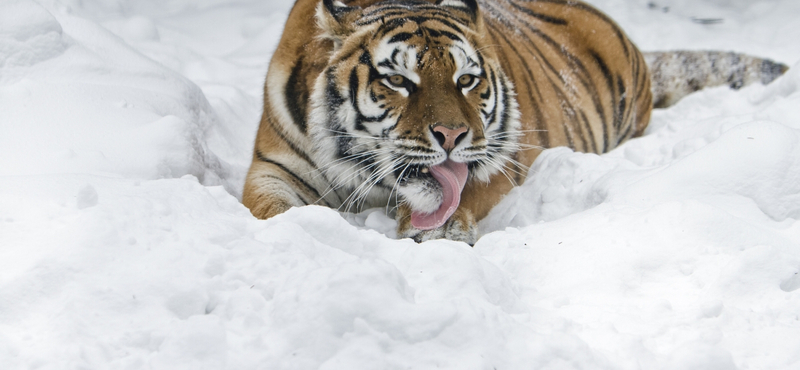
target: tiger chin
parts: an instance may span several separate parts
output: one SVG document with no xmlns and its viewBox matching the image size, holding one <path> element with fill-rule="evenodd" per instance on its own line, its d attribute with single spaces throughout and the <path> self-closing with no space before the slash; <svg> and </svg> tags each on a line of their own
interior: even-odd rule
<svg viewBox="0 0 800 370">
<path fill-rule="evenodd" d="M 663 107 L 700 88 L 723 84 L 737 88 L 756 81 L 768 83 L 786 71 L 785 65 L 736 53 L 704 52 L 641 53 L 611 19 L 580 1 L 462 0 L 347 1 L 299 0 L 294 5 L 266 77 L 263 112 L 242 200 L 257 218 L 270 218 L 296 205 L 319 204 L 349 212 L 375 206 L 394 210 L 398 224 L 397 235 L 420 241 L 443 238 L 475 244 L 479 236 L 477 224 L 514 186 L 523 182 L 533 161 L 546 147 L 567 146 L 577 151 L 604 153 L 644 131 L 654 106 Z"/>
</svg>

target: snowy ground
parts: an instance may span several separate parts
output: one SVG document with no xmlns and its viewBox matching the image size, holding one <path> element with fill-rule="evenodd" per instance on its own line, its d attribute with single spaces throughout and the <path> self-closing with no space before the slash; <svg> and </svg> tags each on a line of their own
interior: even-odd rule
<svg viewBox="0 0 800 370">
<path fill-rule="evenodd" d="M 267 221 L 254 220 L 238 200 L 260 112 L 261 83 L 291 2 L 274 0 L 1 0 L 0 5 L 0 369 L 636 369 L 800 369 L 800 53 L 800 3 L 795 0 L 658 0 L 597 0 L 592 2 L 613 16 L 642 49 L 723 49 L 757 54 L 796 66 L 774 84 L 733 91 L 721 87 L 695 94 L 671 109 L 656 112 L 647 134 L 602 157 L 555 149 L 545 152 L 533 166 L 534 177 L 511 194 L 481 226 L 486 234 L 474 247 L 445 240 L 419 244 L 392 238 L 393 222 L 377 210 L 345 216 L 321 207 L 304 207 Z M 722 23 L 700 24 L 697 19 L 722 19 Z"/>
</svg>

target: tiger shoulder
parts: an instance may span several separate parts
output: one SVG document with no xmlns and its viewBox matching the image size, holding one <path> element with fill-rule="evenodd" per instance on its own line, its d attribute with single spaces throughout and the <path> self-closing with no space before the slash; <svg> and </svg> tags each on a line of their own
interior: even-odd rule
<svg viewBox="0 0 800 370">
<path fill-rule="evenodd" d="M 737 88 L 752 82 L 769 83 L 788 69 L 783 64 L 735 53 L 689 52 L 642 53 L 607 15 L 581 1 L 537 0 L 337 1 L 327 0 L 297 0 L 289 15 L 283 34 L 270 63 L 264 87 L 264 108 L 243 193 L 243 202 L 258 218 L 270 218 L 296 206 L 316 204 L 350 212 L 370 207 L 385 207 L 398 221 L 397 235 L 420 241 L 442 237 L 474 244 L 479 238 L 477 224 L 515 185 L 523 183 L 533 162 L 543 149 L 565 146 L 581 152 L 603 153 L 644 132 L 654 106 L 663 107 L 700 88 L 723 84 Z"/>
</svg>

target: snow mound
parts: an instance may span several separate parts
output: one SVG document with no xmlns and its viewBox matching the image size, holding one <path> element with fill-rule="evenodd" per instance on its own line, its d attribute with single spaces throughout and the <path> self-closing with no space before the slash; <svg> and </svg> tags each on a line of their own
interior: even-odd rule
<svg viewBox="0 0 800 370">
<path fill-rule="evenodd" d="M 0 126 L 0 144 L 9 154 L 0 158 L 0 175 L 14 175 L 48 173 L 96 173 L 148 179 L 180 176 L 192 174 L 211 184 L 218 183 L 226 170 L 205 143 L 208 127 L 217 124 L 217 117 L 200 89 L 189 80 L 167 69 L 126 45 L 116 36 L 94 23 L 64 14 L 55 17 L 38 3 L 28 0 L 5 3 L 0 11 L 5 17 L 18 16 L 14 21 L 2 25 L 10 30 L 2 34 L 13 41 L 5 45 L 4 71 L 9 71 L 9 78 L 2 79 L 2 105 L 4 125 Z"/>
<path fill-rule="evenodd" d="M 55 57 L 61 54 L 67 48 L 67 44 L 63 39 L 62 29 L 60 24 L 46 9 L 35 3 L 22 0 L 13 0 L 3 5 L 3 12 L 0 16 L 0 64 L 5 73 L 1 76 L 0 81 L 4 82 L 13 79 L 16 74 L 16 68 L 30 66 Z"/>
<path fill-rule="evenodd" d="M 419 244 L 394 238 L 395 223 L 378 208 L 354 215 L 314 206 L 297 208 L 267 221 L 256 220 L 238 200 L 260 114 L 261 84 L 290 2 L 204 0 L 138 1 L 116 0 L 8 0 L 0 3 L 0 368 L 227 369 L 797 369 L 800 365 L 800 109 L 800 47 L 800 7 L 792 0 L 767 2 L 662 0 L 652 7 L 638 0 L 595 0 L 644 48 L 731 48 L 796 65 L 774 84 L 733 91 L 723 87 L 695 93 L 669 109 L 656 111 L 646 134 L 601 157 L 558 148 L 545 151 L 532 166 L 530 178 L 507 197 L 480 225 L 484 235 L 474 247 L 442 239 Z M 724 16 L 723 24 L 698 24 L 691 16 Z"/>
</svg>

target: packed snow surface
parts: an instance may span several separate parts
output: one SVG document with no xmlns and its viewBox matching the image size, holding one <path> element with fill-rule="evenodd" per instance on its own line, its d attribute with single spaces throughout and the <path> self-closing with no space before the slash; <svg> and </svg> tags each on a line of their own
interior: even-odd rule
<svg viewBox="0 0 800 370">
<path fill-rule="evenodd" d="M 533 166 L 528 182 L 513 191 L 481 224 L 483 236 L 474 247 L 444 240 L 421 243 L 394 239 L 394 222 L 379 209 L 351 215 L 315 206 L 298 208 L 267 221 L 255 220 L 238 201 L 260 114 L 262 80 L 291 3 L 273 0 L 1 0 L 0 5 L 0 369 L 666 369 L 671 370 L 800 369 L 800 42 L 800 3 L 795 0 L 597 0 L 592 2 L 611 15 L 643 50 L 694 49 L 734 50 L 771 58 L 795 67 L 773 84 L 734 91 L 721 87 L 695 93 L 672 108 L 656 112 L 646 134 L 601 157 L 558 148 L 544 152 Z"/>
</svg>

